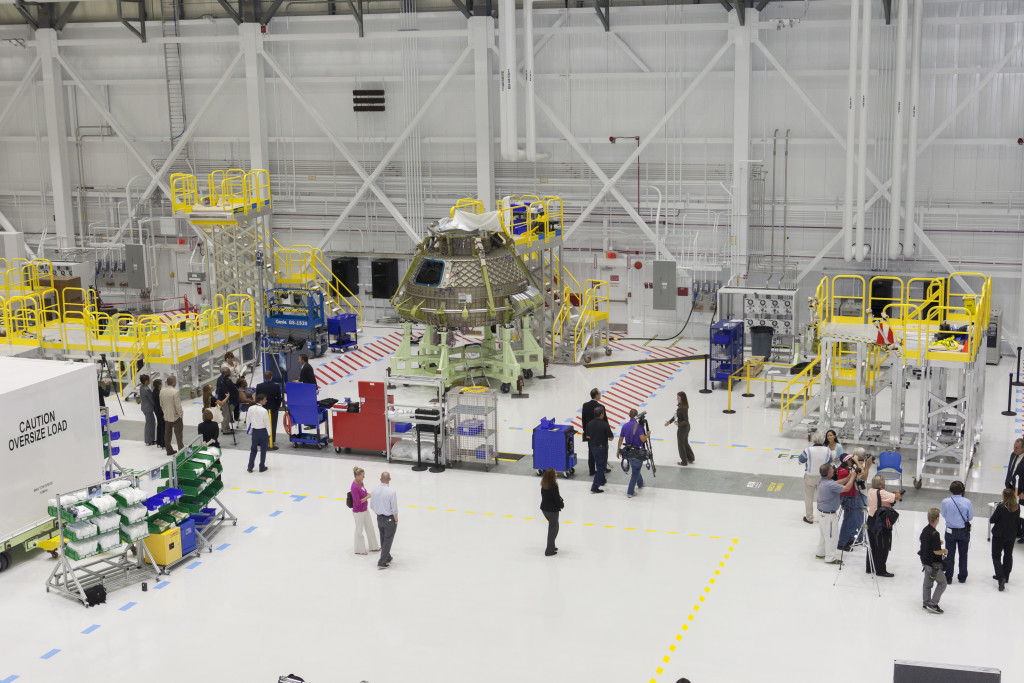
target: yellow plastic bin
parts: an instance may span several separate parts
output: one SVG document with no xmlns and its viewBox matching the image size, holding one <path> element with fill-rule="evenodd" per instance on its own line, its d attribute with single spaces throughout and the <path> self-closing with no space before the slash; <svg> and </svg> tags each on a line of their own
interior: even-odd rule
<svg viewBox="0 0 1024 683">
<path fill-rule="evenodd" d="M 144 543 L 158 565 L 165 566 L 182 558 L 180 530 L 177 526 L 159 534 L 153 534 L 144 539 Z"/>
</svg>

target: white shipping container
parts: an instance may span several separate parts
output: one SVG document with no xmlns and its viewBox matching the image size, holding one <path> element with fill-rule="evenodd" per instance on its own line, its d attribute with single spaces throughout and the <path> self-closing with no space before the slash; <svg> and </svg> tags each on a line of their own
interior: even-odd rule
<svg viewBox="0 0 1024 683">
<path fill-rule="evenodd" d="M 0 539 L 8 539 L 47 522 L 47 499 L 81 488 L 102 478 L 103 456 L 96 369 L 92 364 L 2 357 L 0 361 L 0 463 Z"/>
</svg>

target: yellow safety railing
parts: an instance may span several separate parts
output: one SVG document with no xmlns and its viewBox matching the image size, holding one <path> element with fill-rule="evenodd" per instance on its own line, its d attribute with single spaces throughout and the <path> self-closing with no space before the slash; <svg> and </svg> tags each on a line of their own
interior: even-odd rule
<svg viewBox="0 0 1024 683">
<path fill-rule="evenodd" d="M 795 411 L 794 404 L 797 400 L 801 401 L 801 406 L 804 416 L 807 412 L 807 406 L 819 382 L 820 356 L 815 359 L 789 381 L 782 390 L 780 401 L 780 433 L 784 428 L 785 422 L 791 419 L 791 414 Z"/>
<path fill-rule="evenodd" d="M 866 286 L 864 278 L 858 275 L 834 275 L 831 282 L 831 299 L 829 307 L 831 322 L 842 323 L 854 323 L 863 324 L 865 320 L 865 296 Z M 845 289 L 844 283 L 852 283 L 854 294 L 842 294 L 836 293 Z"/>
<path fill-rule="evenodd" d="M 460 210 L 468 213 L 479 214 L 484 213 L 484 205 L 481 200 L 467 197 L 458 200 L 450 211 L 450 217 L 453 218 L 456 210 Z"/>
<path fill-rule="evenodd" d="M 596 330 L 597 323 L 603 320 L 607 320 L 610 300 L 608 282 L 602 280 L 588 279 L 584 284 L 579 318 L 574 329 L 574 358 L 578 360 L 585 349 L 586 335 Z"/>
<path fill-rule="evenodd" d="M 904 290 L 904 283 L 902 279 L 892 276 L 875 276 L 870 279 L 868 286 L 869 304 L 867 310 L 873 312 L 878 304 L 884 313 L 892 323 L 896 320 L 894 313 L 897 309 L 906 299 L 906 294 Z M 894 292 L 898 292 L 898 296 L 875 296 L 875 282 L 892 282 L 892 287 Z"/>
<path fill-rule="evenodd" d="M 226 211 L 241 212 L 246 215 L 251 211 L 263 206 L 270 208 L 272 204 L 268 171 L 264 169 L 253 169 L 249 171 L 237 169 L 215 170 L 207 175 L 207 194 L 204 198 L 199 191 L 195 175 L 177 173 L 171 175 L 172 209 L 176 212 L 191 212 L 195 206 L 218 207 Z"/>
<path fill-rule="evenodd" d="M 727 408 L 726 412 L 730 413 L 734 412 L 731 407 L 731 403 L 733 383 L 745 382 L 745 390 L 743 394 L 744 397 L 753 397 L 751 390 L 751 382 L 758 382 L 769 384 L 778 381 L 776 377 L 761 376 L 760 371 L 765 368 L 776 367 L 788 369 L 791 366 L 780 363 L 774 363 L 757 360 L 746 360 L 744 364 L 730 375 L 728 381 L 728 389 Z M 756 368 L 757 374 L 751 375 L 751 370 Z"/>
<path fill-rule="evenodd" d="M 284 247 L 275 240 L 275 267 L 278 283 L 308 287 L 313 283 L 321 284 L 329 306 L 333 309 L 345 310 L 356 315 L 362 328 L 363 313 L 361 300 L 342 282 L 334 277 L 332 269 L 323 259 L 323 251 L 310 245 L 295 245 L 291 247 Z M 341 289 L 335 284 L 336 280 Z"/>
</svg>

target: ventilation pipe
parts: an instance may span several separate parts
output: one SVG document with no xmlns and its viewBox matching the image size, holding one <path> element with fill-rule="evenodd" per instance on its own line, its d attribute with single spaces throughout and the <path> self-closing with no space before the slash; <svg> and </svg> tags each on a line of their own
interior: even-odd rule
<svg viewBox="0 0 1024 683">
<path fill-rule="evenodd" d="M 517 63 L 516 50 L 516 0 L 499 0 L 499 54 L 500 90 L 499 102 L 501 133 L 500 137 L 502 158 L 508 161 L 518 160 L 518 146 L 516 84 Z"/>
<path fill-rule="evenodd" d="M 910 103 L 907 161 L 905 219 L 903 242 L 903 257 L 912 257 L 914 250 L 914 224 L 916 193 L 916 170 L 918 151 L 918 134 L 919 110 L 921 54 L 924 0 L 914 0 L 911 58 Z"/>
<path fill-rule="evenodd" d="M 525 113 L 526 155 L 527 161 L 537 161 L 534 69 L 533 0 L 523 0 L 524 28 L 525 73 L 526 89 Z"/>
<path fill-rule="evenodd" d="M 843 254 L 846 261 L 853 260 L 853 201 L 855 166 L 855 145 L 857 102 L 857 44 L 859 25 L 860 0 L 851 0 L 850 36 L 849 41 L 848 104 L 846 138 L 846 159 L 843 225 Z"/>
<path fill-rule="evenodd" d="M 863 25 L 861 49 L 860 100 L 858 160 L 858 186 L 857 190 L 858 202 L 854 254 L 856 261 L 862 262 L 867 251 L 865 247 L 865 219 L 867 164 L 867 140 L 868 94 L 869 90 L 872 4 L 869 0 L 863 0 L 862 5 L 863 9 L 862 20 Z"/>
<path fill-rule="evenodd" d="M 904 136 L 906 81 L 906 57 L 908 34 L 910 23 L 908 14 L 909 6 L 908 0 L 899 0 L 897 23 L 897 35 L 895 85 L 895 95 L 893 109 L 893 129 L 892 133 L 893 149 L 891 161 L 891 176 L 892 180 L 889 216 L 889 255 L 895 258 L 900 252 L 900 212 L 902 207 L 903 169 L 903 146 Z M 908 214 L 908 223 L 912 222 Z"/>
</svg>

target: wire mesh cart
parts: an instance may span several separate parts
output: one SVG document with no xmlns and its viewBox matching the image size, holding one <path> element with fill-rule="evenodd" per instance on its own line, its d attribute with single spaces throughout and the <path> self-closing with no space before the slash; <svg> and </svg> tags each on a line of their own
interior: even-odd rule
<svg viewBox="0 0 1024 683">
<path fill-rule="evenodd" d="M 728 382 L 730 376 L 743 366 L 744 324 L 742 320 L 721 320 L 714 323 L 710 330 L 710 347 L 709 382 Z"/>
<path fill-rule="evenodd" d="M 445 440 L 446 459 L 449 463 L 464 462 L 474 462 L 484 464 L 487 470 L 498 463 L 497 391 L 481 386 L 473 386 L 449 391 L 447 433 Z"/>
<path fill-rule="evenodd" d="M 560 473 L 567 478 L 574 475 L 577 459 L 574 448 L 574 440 L 575 430 L 573 426 L 555 424 L 554 419 L 543 418 L 540 423 L 533 431 L 532 437 L 533 457 L 533 466 L 540 476 L 545 469 L 551 468 Z"/>
<path fill-rule="evenodd" d="M 387 456 L 389 462 L 412 457 L 417 463 L 411 468 L 416 471 L 444 472 L 446 465 L 443 447 L 445 434 L 444 423 L 446 411 L 446 396 L 443 378 L 391 375 L 386 382 L 389 398 L 386 414 L 387 424 Z M 431 440 L 433 444 L 427 455 L 434 461 L 429 467 L 423 463 L 422 449 Z"/>
</svg>

